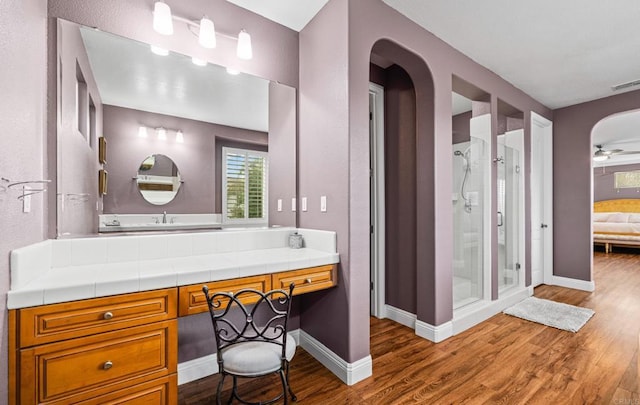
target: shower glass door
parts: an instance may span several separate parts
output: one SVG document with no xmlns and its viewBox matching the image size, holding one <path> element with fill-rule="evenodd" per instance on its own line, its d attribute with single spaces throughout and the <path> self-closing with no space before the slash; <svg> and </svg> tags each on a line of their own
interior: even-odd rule
<svg viewBox="0 0 640 405">
<path fill-rule="evenodd" d="M 515 148 L 505 145 L 505 135 L 498 136 L 497 155 L 497 204 L 498 210 L 497 214 L 498 230 L 497 238 L 498 246 L 498 279 L 499 295 L 505 291 L 519 284 L 520 268 L 520 218 L 522 214 L 521 209 L 521 159 L 520 152 Z"/>
<path fill-rule="evenodd" d="M 454 230 L 453 299 L 454 309 L 470 304 L 483 298 L 484 282 L 484 251 L 485 211 L 488 194 L 487 183 L 489 152 L 488 144 L 481 139 L 471 136 L 470 141 L 453 144 L 453 194 Z"/>
</svg>

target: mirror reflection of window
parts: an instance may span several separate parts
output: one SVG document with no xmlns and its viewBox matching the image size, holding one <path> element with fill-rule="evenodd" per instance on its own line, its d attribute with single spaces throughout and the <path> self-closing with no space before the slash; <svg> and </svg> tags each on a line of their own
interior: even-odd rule
<svg viewBox="0 0 640 405">
<path fill-rule="evenodd" d="M 259 223 L 266 222 L 268 213 L 267 205 L 268 197 L 268 158 L 267 153 L 259 151 L 223 147 L 223 217 L 226 222 Z"/>
<path fill-rule="evenodd" d="M 179 171 L 172 159 L 162 154 L 154 154 L 145 158 L 141 164 L 137 174 L 136 180 L 138 188 L 143 198 L 148 202 L 154 205 L 164 205 L 172 201 L 177 194 L 181 184 L 181 179 Z"/>
</svg>

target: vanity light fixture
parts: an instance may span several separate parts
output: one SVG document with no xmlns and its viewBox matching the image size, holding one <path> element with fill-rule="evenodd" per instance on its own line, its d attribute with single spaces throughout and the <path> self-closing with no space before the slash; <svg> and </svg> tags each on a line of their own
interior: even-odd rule
<svg viewBox="0 0 640 405">
<path fill-rule="evenodd" d="M 179 129 L 176 133 L 176 142 L 179 143 L 184 143 L 184 139 L 183 132 L 180 130 Z"/>
<path fill-rule="evenodd" d="M 242 29 L 238 37 L 237 54 L 238 58 L 246 60 L 252 59 L 252 51 L 251 38 L 249 34 L 248 34 L 246 30 Z"/>
<path fill-rule="evenodd" d="M 251 37 L 246 30 L 242 29 L 237 38 L 229 35 L 221 34 L 216 34 L 214 24 L 212 20 L 205 16 L 199 21 L 194 21 L 181 17 L 172 15 L 170 7 L 163 1 L 157 1 L 154 6 L 153 19 L 153 27 L 155 31 L 163 35 L 173 35 L 173 20 L 179 21 L 185 23 L 191 32 L 198 36 L 198 43 L 205 48 L 210 49 L 215 48 L 217 44 L 216 35 L 220 35 L 237 41 L 237 54 L 238 58 L 246 60 L 252 59 L 252 50 Z"/>
<path fill-rule="evenodd" d="M 212 49 L 216 47 L 216 40 L 214 22 L 205 16 L 200 20 L 199 33 L 199 44 L 205 48 Z"/>
<path fill-rule="evenodd" d="M 143 126 L 140 126 L 138 130 L 138 136 L 142 138 L 147 138 L 148 136 L 148 134 L 147 127 Z"/>
<path fill-rule="evenodd" d="M 155 31 L 163 35 L 173 35 L 173 24 L 171 10 L 168 4 L 163 1 L 157 1 L 154 6 L 153 19 L 153 27 Z"/>
<path fill-rule="evenodd" d="M 165 140 L 167 139 L 166 134 L 166 129 L 165 129 L 161 127 L 156 129 L 156 133 L 159 140 Z"/>
</svg>

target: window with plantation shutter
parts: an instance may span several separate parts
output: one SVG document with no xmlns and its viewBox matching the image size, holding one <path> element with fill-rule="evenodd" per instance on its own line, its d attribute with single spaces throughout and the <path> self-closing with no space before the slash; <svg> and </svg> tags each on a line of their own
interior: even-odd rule
<svg viewBox="0 0 640 405">
<path fill-rule="evenodd" d="M 266 223 L 268 211 L 267 205 L 268 175 L 268 158 L 267 153 L 258 151 L 223 147 L 223 185 L 222 189 L 223 217 L 225 222 L 250 223 Z"/>
</svg>

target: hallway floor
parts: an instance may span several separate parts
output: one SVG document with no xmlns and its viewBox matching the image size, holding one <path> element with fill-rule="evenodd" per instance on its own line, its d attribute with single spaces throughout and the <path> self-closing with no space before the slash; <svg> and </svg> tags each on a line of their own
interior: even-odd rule
<svg viewBox="0 0 640 405">
<path fill-rule="evenodd" d="M 438 344 L 416 337 L 413 330 L 388 320 L 371 319 L 371 352 L 373 359 L 373 376 L 351 387 L 345 385 L 300 347 L 291 365 L 291 383 L 300 404 L 412 404 L 457 403 L 547 404 L 556 403 L 640 405 L 640 383 L 638 375 L 638 354 L 640 327 L 640 254 L 622 253 L 605 254 L 597 251 L 594 256 L 596 292 L 592 293 L 558 287 L 542 286 L 535 289 L 535 296 L 593 309 L 596 315 L 577 333 L 562 331 L 502 314 L 497 315 L 475 327 Z M 179 403 L 185 405 L 204 404 L 214 400 L 218 376 L 214 375 L 179 387 Z M 267 398 L 276 394 L 279 380 L 267 378 L 257 381 L 247 380 L 240 390 L 256 398 Z"/>
</svg>

